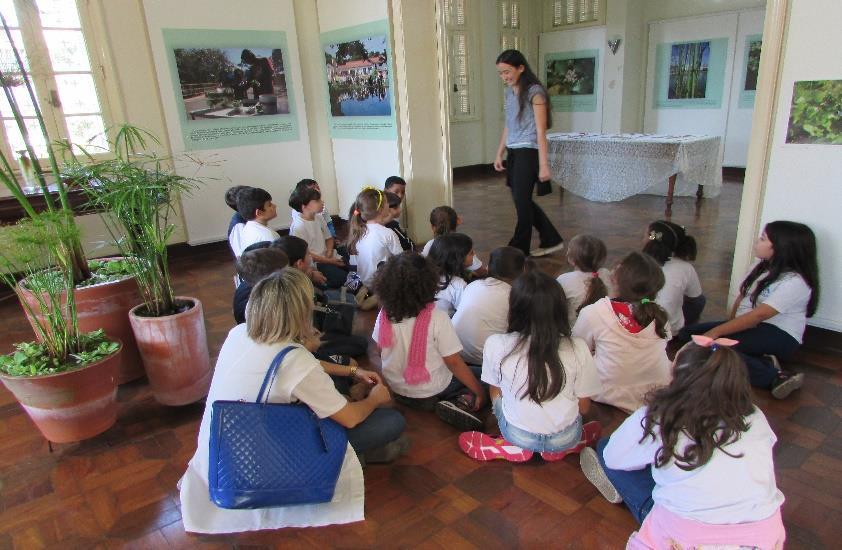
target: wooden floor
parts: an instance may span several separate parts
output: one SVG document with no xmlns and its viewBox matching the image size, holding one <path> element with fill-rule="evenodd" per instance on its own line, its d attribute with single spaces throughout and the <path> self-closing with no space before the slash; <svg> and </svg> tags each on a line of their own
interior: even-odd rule
<svg viewBox="0 0 842 550">
<path fill-rule="evenodd" d="M 477 463 L 462 455 L 456 444 L 456 431 L 425 412 L 406 411 L 412 450 L 394 464 L 366 468 L 366 522 L 337 527 L 285 530 L 213 537 L 188 535 L 183 532 L 176 484 L 194 450 L 203 404 L 174 408 L 158 405 L 152 398 L 144 381 L 124 385 L 119 392 L 120 409 L 118 424 L 100 437 L 78 444 L 58 445 L 53 453 L 9 393 L 0 388 L 0 548 L 135 548 L 326 547 L 485 547 L 621 548 L 636 524 L 623 506 L 606 503 L 580 473 L 577 456 L 552 464 Z M 779 438 L 776 453 L 778 482 L 787 499 L 783 509 L 790 548 L 838 548 L 842 535 L 842 359 L 832 351 L 806 349 L 790 365 L 808 374 L 804 389 L 785 402 L 772 401 L 767 392 L 758 392 L 756 402 L 766 412 Z M 697 267 L 709 300 L 705 318 L 720 318 L 724 311 L 741 189 L 738 182 L 726 181 L 721 197 L 704 200 L 697 212 L 693 198 L 677 199 L 672 220 L 687 226 L 701 246 Z M 603 237 L 609 247 L 609 265 L 626 252 L 639 249 L 647 222 L 662 216 L 663 197 L 639 196 L 614 204 L 592 203 L 566 193 L 561 204 L 557 193 L 539 200 L 566 239 L 582 231 Z M 171 264 L 178 293 L 196 296 L 204 303 L 212 357 L 216 355 L 231 324 L 231 263 L 224 246 L 205 246 L 174 257 Z M 474 238 L 476 249 L 484 260 L 492 248 L 507 243 L 515 214 L 502 180 L 493 175 L 461 180 L 454 192 L 456 206 L 464 220 L 463 230 Z M 10 351 L 12 343 L 32 337 L 14 298 L 0 301 L 0 352 Z M 598 405 L 595 414 L 610 431 L 622 420 L 619 412 Z M 568 269 L 561 255 L 541 260 L 542 267 L 553 274 Z M 359 317 L 358 333 L 371 331 L 373 312 Z"/>
</svg>

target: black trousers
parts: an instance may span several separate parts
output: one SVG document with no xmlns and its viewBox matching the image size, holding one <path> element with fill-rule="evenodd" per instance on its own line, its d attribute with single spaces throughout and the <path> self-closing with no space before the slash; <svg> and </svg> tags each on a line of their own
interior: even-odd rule
<svg viewBox="0 0 842 550">
<path fill-rule="evenodd" d="M 543 211 L 532 199 L 533 190 L 538 177 L 539 164 L 538 159 L 538 150 L 530 148 L 507 149 L 507 184 L 510 188 L 517 215 L 517 221 L 514 234 L 508 245 L 521 249 L 527 257 L 530 252 L 533 225 L 539 234 L 541 248 L 552 247 L 562 242 L 562 238 L 552 223 Z"/>
</svg>

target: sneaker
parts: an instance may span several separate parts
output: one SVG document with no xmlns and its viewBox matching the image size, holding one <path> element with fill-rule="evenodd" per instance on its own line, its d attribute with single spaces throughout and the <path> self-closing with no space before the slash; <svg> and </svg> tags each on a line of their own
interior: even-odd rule
<svg viewBox="0 0 842 550">
<path fill-rule="evenodd" d="M 351 293 L 357 294 L 362 291 L 364 298 L 368 291 L 365 287 L 362 281 L 356 272 L 357 271 L 350 271 L 346 277 L 346 280 L 344 285 Z"/>
<path fill-rule="evenodd" d="M 582 471 L 585 476 L 603 496 L 608 501 L 615 504 L 621 503 L 624 500 L 608 478 L 600 462 L 596 451 L 589 447 L 585 447 L 580 454 L 580 464 Z"/>
<path fill-rule="evenodd" d="M 535 249 L 530 252 L 530 256 L 537 257 L 545 256 L 561 250 L 565 247 L 564 242 L 561 242 L 557 244 L 546 248 L 540 247 Z"/>
<path fill-rule="evenodd" d="M 458 442 L 461 449 L 466 455 L 476 460 L 485 461 L 498 459 L 516 463 L 525 462 L 531 459 L 534 453 L 533 452 L 511 444 L 501 437 L 495 438 L 478 431 L 471 431 L 460 434 Z"/>
<path fill-rule="evenodd" d="M 338 365 L 347 366 L 351 364 L 351 357 L 347 355 L 338 354 L 328 355 L 329 362 L 333 363 Z"/>
<path fill-rule="evenodd" d="M 774 398 L 781 400 L 786 398 L 793 392 L 801 388 L 804 380 L 804 373 L 790 373 L 782 370 L 778 375 L 772 386 L 771 393 Z"/>
<path fill-rule="evenodd" d="M 541 458 L 546 461 L 551 462 L 561 460 L 571 454 L 578 454 L 585 448 L 595 443 L 601 435 L 602 429 L 601 424 L 597 421 L 592 421 L 584 424 L 582 431 L 582 438 L 577 445 L 571 448 L 555 452 L 551 452 L 545 451 L 540 453 Z"/>
<path fill-rule="evenodd" d="M 407 452 L 411 444 L 410 440 L 404 433 L 400 437 L 380 447 L 366 451 L 362 455 L 365 464 L 371 464 L 388 463 L 392 462 Z"/>
<path fill-rule="evenodd" d="M 479 429 L 483 426 L 483 422 L 471 411 L 461 408 L 455 403 L 451 401 L 440 401 L 436 404 L 435 411 L 438 417 L 443 421 L 461 430 L 470 431 Z"/>
<path fill-rule="evenodd" d="M 780 363 L 778 359 L 775 355 L 769 354 L 762 356 L 767 359 L 777 371 L 781 372 L 783 370 Z"/>
</svg>

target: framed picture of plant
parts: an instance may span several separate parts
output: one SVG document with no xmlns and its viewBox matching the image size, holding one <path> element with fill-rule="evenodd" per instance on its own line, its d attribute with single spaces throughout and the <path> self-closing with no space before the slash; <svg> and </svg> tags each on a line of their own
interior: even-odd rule
<svg viewBox="0 0 842 550">
<path fill-rule="evenodd" d="M 598 72 L 599 50 L 593 49 L 546 54 L 544 59 L 545 81 L 551 104 L 554 111 L 567 112 L 592 112 L 596 110 L 598 83 Z"/>
<path fill-rule="evenodd" d="M 842 80 L 795 81 L 786 138 L 786 143 L 797 144 L 823 144 L 842 145 Z"/>
<path fill-rule="evenodd" d="M 661 44 L 656 45 L 656 52 L 654 108 L 721 108 L 728 43 L 728 38 L 712 38 L 700 40 Z"/>
<path fill-rule="evenodd" d="M 743 65 L 742 85 L 740 91 L 738 103 L 738 108 L 753 108 L 758 76 L 762 43 L 762 35 L 757 34 L 746 37 Z"/>
</svg>

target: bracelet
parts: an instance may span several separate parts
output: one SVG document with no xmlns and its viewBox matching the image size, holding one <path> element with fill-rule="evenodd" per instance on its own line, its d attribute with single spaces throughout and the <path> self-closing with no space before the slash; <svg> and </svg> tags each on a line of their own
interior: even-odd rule
<svg viewBox="0 0 842 550">
<path fill-rule="evenodd" d="M 352 377 L 351 378 L 355 377 L 358 367 L 357 365 L 350 365 L 350 371 L 348 377 Z"/>
</svg>

